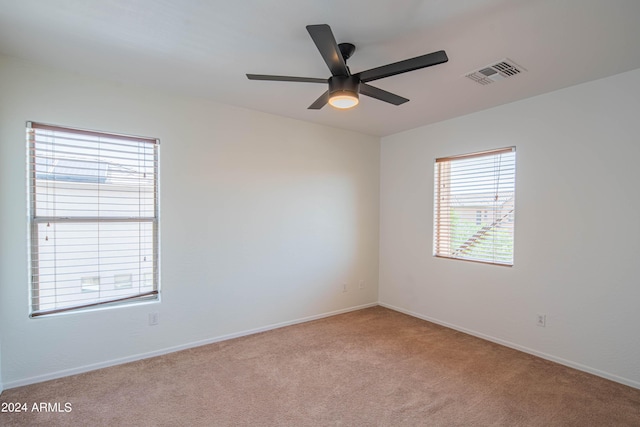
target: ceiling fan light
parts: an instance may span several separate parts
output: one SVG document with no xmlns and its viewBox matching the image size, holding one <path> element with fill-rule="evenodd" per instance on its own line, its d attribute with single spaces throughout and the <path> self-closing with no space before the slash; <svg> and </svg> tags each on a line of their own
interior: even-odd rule
<svg viewBox="0 0 640 427">
<path fill-rule="evenodd" d="M 356 106 L 359 102 L 358 92 L 346 91 L 337 91 L 331 94 L 328 102 L 332 106 L 339 109 L 348 109 Z"/>
</svg>

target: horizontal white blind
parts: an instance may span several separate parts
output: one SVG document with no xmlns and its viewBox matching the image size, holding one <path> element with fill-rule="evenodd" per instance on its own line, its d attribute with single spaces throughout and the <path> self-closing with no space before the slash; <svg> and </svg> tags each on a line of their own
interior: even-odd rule
<svg viewBox="0 0 640 427">
<path fill-rule="evenodd" d="M 36 316 L 103 304 L 157 298 L 158 290 L 158 155 L 159 145 L 157 139 L 122 136 L 28 122 L 27 131 L 30 210 L 31 315 Z"/>
<path fill-rule="evenodd" d="M 434 190 L 434 255 L 439 256 L 513 266 L 515 187 L 515 147 L 503 149 L 437 159 L 435 163 Z"/>
</svg>

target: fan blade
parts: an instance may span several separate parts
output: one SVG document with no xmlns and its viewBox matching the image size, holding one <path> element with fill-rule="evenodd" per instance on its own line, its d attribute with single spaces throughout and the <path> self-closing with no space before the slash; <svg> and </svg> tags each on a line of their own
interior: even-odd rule
<svg viewBox="0 0 640 427">
<path fill-rule="evenodd" d="M 324 105 L 326 105 L 329 99 L 329 91 L 327 91 L 321 95 L 317 100 L 308 107 L 308 109 L 313 109 L 317 110 L 321 109 Z"/>
<path fill-rule="evenodd" d="M 252 74 L 245 74 L 249 80 L 255 80 L 278 81 L 298 82 L 321 83 L 327 83 L 329 79 L 315 78 L 300 77 L 286 76 L 268 75 Z"/>
<path fill-rule="evenodd" d="M 367 82 L 395 75 L 423 68 L 447 62 L 448 58 L 444 50 L 405 60 L 368 70 L 355 74 L 360 78 L 361 82 Z"/>
<path fill-rule="evenodd" d="M 390 103 L 394 105 L 400 105 L 410 100 L 381 89 L 369 85 L 365 83 L 360 83 L 359 93 L 382 101 Z"/>
<path fill-rule="evenodd" d="M 325 24 L 319 25 L 309 25 L 306 27 L 310 35 L 317 47 L 321 55 L 325 61 L 333 76 L 348 76 L 349 74 L 346 64 L 336 42 L 335 38 L 329 26 Z"/>
</svg>

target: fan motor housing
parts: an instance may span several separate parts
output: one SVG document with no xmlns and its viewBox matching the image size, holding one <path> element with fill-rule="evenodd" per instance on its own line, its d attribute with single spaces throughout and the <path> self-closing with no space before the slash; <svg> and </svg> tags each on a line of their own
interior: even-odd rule
<svg viewBox="0 0 640 427">
<path fill-rule="evenodd" d="M 330 96 L 343 94 L 346 95 L 354 96 L 358 99 L 360 81 L 357 77 L 353 76 L 331 76 L 328 81 Z"/>
</svg>

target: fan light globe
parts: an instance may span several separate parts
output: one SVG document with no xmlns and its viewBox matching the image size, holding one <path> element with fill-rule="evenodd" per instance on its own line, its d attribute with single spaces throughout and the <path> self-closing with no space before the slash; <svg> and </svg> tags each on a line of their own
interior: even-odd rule
<svg viewBox="0 0 640 427">
<path fill-rule="evenodd" d="M 343 91 L 332 94 L 328 102 L 332 106 L 339 109 L 348 109 L 354 107 L 359 103 L 359 99 L 356 93 L 351 92 L 347 91 Z"/>
</svg>

